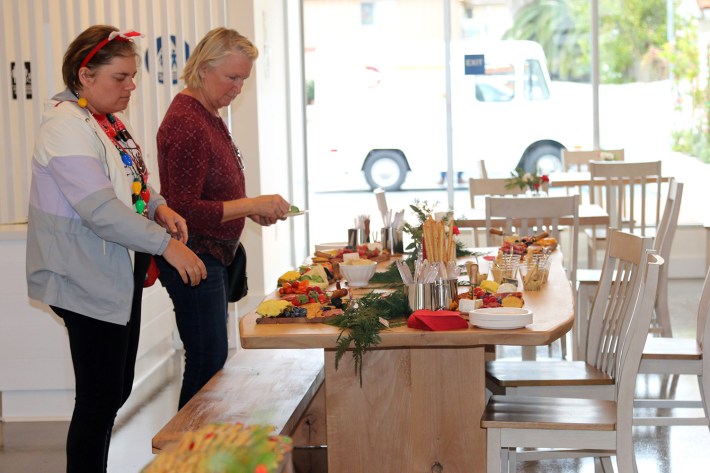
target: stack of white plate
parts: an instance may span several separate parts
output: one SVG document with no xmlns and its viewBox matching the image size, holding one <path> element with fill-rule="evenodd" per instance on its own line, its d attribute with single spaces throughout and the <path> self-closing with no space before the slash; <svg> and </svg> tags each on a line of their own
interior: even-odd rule
<svg viewBox="0 0 710 473">
<path fill-rule="evenodd" d="M 470 312 L 469 321 L 472 325 L 482 328 L 491 329 L 515 329 L 524 327 L 533 322 L 533 316 L 532 311 L 522 308 L 499 307 L 495 308 L 484 308 L 476 309 Z"/>
</svg>

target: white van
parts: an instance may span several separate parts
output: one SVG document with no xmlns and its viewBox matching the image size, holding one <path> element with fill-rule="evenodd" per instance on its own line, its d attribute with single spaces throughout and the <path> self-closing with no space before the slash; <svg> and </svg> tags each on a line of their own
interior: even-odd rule
<svg viewBox="0 0 710 473">
<path fill-rule="evenodd" d="M 516 167 L 547 172 L 561 169 L 561 148 L 588 147 L 588 128 L 575 122 L 575 117 L 591 115 L 573 97 L 556 97 L 552 88 L 543 50 L 537 42 L 502 40 L 483 44 L 471 41 L 452 44 L 451 51 L 452 96 L 451 105 L 454 170 L 463 178 L 471 171 L 473 160 L 484 160 L 489 177 L 508 177 Z M 330 73 L 342 73 L 330 86 L 316 79 L 315 92 L 317 102 L 329 104 L 309 115 L 309 127 L 314 125 L 318 133 L 309 133 L 309 159 L 327 159 L 326 163 L 336 164 L 347 174 L 361 173 L 363 178 L 353 180 L 374 189 L 378 187 L 390 190 L 436 186 L 446 168 L 446 105 L 442 70 L 428 72 L 423 68 L 397 66 L 381 72 L 370 66 L 366 79 L 346 72 L 344 68 L 331 64 Z M 464 68 L 466 55 L 484 55 L 485 75 L 467 75 Z M 431 93 L 434 86 L 442 89 L 440 93 Z"/>
</svg>

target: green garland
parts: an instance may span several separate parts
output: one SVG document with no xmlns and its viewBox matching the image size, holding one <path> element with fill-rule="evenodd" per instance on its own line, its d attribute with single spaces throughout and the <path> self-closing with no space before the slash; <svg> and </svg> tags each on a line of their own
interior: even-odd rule
<svg viewBox="0 0 710 473">
<path fill-rule="evenodd" d="M 380 318 L 388 321 L 404 318 L 402 322 L 390 325 L 390 327 L 398 326 L 406 323 L 406 319 L 411 313 L 405 291 L 401 288 L 388 295 L 370 293 L 355 301 L 345 310 L 343 314 L 325 323 L 341 328 L 336 344 L 335 368 L 337 370 L 342 357 L 352 345 L 355 372 L 359 374 L 361 387 L 362 385 L 362 361 L 364 353 L 371 348 L 379 344 L 381 340 L 379 332 L 387 327 L 381 323 Z"/>
</svg>

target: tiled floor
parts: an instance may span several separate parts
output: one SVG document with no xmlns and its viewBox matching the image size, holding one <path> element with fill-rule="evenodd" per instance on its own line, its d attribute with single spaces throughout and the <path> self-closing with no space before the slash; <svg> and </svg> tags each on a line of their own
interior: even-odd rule
<svg viewBox="0 0 710 473">
<path fill-rule="evenodd" d="M 672 427 L 635 427 L 634 432 L 635 448 L 639 473 L 681 473 L 707 471 L 710 464 L 710 429 L 702 426 L 676 426 Z M 64 471 L 64 443 L 68 424 L 64 422 L 36 423 L 0 423 L 0 473 L 60 473 Z M 172 381 L 121 425 L 117 425 L 112 441 L 109 462 L 109 473 L 138 473 L 153 457 L 150 447 L 151 438 L 174 413 L 177 403 L 179 384 L 177 379 Z M 702 280 L 672 280 L 670 286 L 673 297 L 672 319 L 676 336 L 695 337 L 695 317 Z M 589 459 L 549 461 L 520 463 L 517 471 L 527 473 L 548 473 L 594 472 L 593 462 Z M 640 376 L 638 384 L 639 397 L 658 392 L 662 380 L 655 376 Z M 698 388 L 693 378 L 681 377 L 676 397 L 691 399 L 698 397 Z M 324 473 L 322 467 L 303 470 L 315 473 Z M 540 348 L 539 356 L 544 356 L 547 348 Z M 175 363 L 179 365 L 180 361 L 176 358 Z"/>
</svg>

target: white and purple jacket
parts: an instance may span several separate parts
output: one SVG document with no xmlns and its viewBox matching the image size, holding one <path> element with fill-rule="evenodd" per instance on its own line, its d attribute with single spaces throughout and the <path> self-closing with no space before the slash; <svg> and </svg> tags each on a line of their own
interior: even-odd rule
<svg viewBox="0 0 710 473">
<path fill-rule="evenodd" d="M 133 292 L 133 262 L 134 250 L 160 256 L 167 247 L 170 237 L 166 230 L 152 221 L 155 209 L 166 201 L 153 188 L 149 188 L 151 195 L 149 206 L 150 220 L 136 213 L 132 207 L 131 192 L 132 177 L 127 174 L 118 151 L 88 111 L 80 108 L 71 92 L 66 89 L 46 103 L 33 154 L 28 226 L 26 267 L 29 298 L 107 322 L 125 325 L 129 321 Z M 119 115 L 120 119 L 128 126 L 127 120 Z"/>
</svg>

